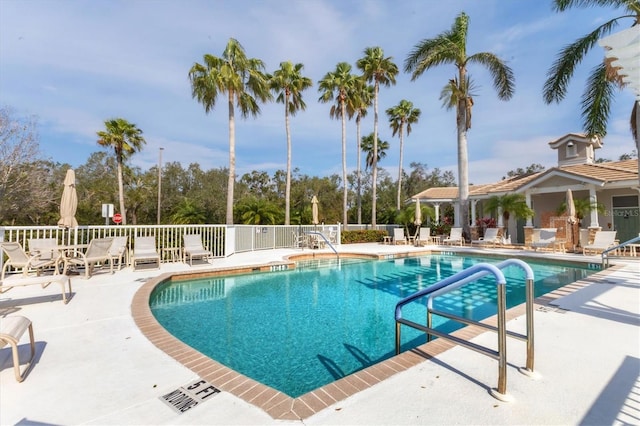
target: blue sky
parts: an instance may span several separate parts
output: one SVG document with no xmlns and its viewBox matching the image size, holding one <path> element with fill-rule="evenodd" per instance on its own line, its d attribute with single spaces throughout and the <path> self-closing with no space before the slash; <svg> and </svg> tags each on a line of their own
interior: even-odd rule
<svg viewBox="0 0 640 426">
<path fill-rule="evenodd" d="M 92 152 L 100 151 L 96 135 L 107 118 L 122 117 L 142 128 L 148 144 L 130 162 L 145 169 L 157 164 L 159 148 L 164 146 L 163 161 L 179 161 L 185 166 L 197 162 L 205 169 L 228 166 L 228 112 L 223 97 L 209 115 L 192 97 L 187 71 L 207 53 L 220 56 L 230 36 L 240 41 L 248 56 L 264 60 L 267 72 L 274 72 L 282 61 L 303 62 L 305 75 L 311 78 L 315 86 L 303 93 L 308 109 L 292 118 L 293 165 L 306 175 L 325 176 L 341 172 L 341 121 L 329 119 L 330 104 L 318 103 L 317 81 L 344 60 L 354 66 L 366 47 L 381 46 L 402 70 L 404 61 L 415 44 L 449 29 L 461 10 L 470 16 L 467 53 L 492 52 L 503 58 L 514 71 L 517 91 L 510 102 L 499 101 L 486 71 L 473 64 L 468 70 L 478 86 L 473 113 L 473 125 L 468 134 L 470 182 L 489 183 L 500 179 L 510 170 L 537 162 L 547 167 L 555 166 L 556 154 L 547 143 L 570 132 L 581 132 L 579 103 L 587 73 L 604 57 L 598 46 L 577 71 L 566 99 L 561 104 L 545 105 L 541 94 L 546 73 L 560 49 L 618 13 L 600 8 L 553 13 L 550 0 L 413 0 L 393 1 L 371 0 L 184 0 L 69 1 L 57 0 L 0 0 L 0 104 L 12 107 L 18 115 L 36 115 L 39 121 L 40 148 L 46 157 L 76 166 L 84 163 Z M 439 94 L 445 83 L 457 73 L 451 64 L 428 71 L 415 81 L 402 71 L 396 85 L 380 90 L 380 138 L 391 144 L 386 158 L 379 164 L 396 176 L 399 160 L 399 138 L 392 136 L 384 111 L 405 98 L 422 110 L 422 117 L 405 140 L 404 165 L 407 170 L 411 161 L 423 162 L 430 169 L 452 170 L 457 179 L 455 113 L 442 108 Z M 262 104 L 259 118 L 239 119 L 236 126 L 237 175 L 256 170 L 269 172 L 286 169 L 286 145 L 283 104 Z M 614 160 L 635 148 L 627 125 L 634 97 L 630 89 L 617 93 L 604 146 L 596 156 Z M 347 164 L 350 171 L 356 169 L 356 124 L 349 122 L 347 130 Z M 363 121 L 363 135 L 373 131 L 373 112 Z"/>
</svg>

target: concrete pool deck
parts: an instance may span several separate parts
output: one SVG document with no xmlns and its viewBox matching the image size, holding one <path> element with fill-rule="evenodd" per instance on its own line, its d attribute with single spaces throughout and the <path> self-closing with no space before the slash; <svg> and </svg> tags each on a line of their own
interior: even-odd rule
<svg viewBox="0 0 640 426">
<path fill-rule="evenodd" d="M 133 272 L 129 267 L 112 275 L 100 272 L 88 280 L 74 275 L 72 282 L 74 295 L 69 304 L 63 305 L 58 289 L 51 287 L 43 290 L 36 286 L 15 289 L 0 296 L 0 322 L 6 315 L 24 315 L 33 321 L 37 349 L 36 362 L 26 380 L 20 384 L 15 381 L 9 348 L 0 349 L 0 424 L 145 424 L 257 424 L 639 424 L 640 417 L 640 261 L 627 259 L 589 279 L 557 292 L 551 305 L 539 305 L 535 312 L 535 371 L 541 375 L 537 381 L 521 374 L 516 369 L 525 364 L 525 343 L 509 339 L 507 392 L 516 400 L 509 403 L 501 402 L 489 396 L 489 389 L 497 385 L 497 362 L 465 348 L 455 347 L 379 382 L 302 420 L 275 420 L 264 411 L 224 390 L 184 414 L 178 414 L 159 397 L 198 380 L 199 376 L 154 346 L 137 327 L 131 315 L 131 303 L 135 294 L 148 279 L 168 272 L 204 269 L 179 263 L 162 265 L 161 270 Z M 271 250 L 238 254 L 214 261 L 214 267 L 234 267 L 281 261 L 286 255 L 299 254 L 301 250 Z M 378 254 L 424 250 L 406 246 L 385 246 L 376 244 L 342 245 L 340 251 Z M 536 257 L 600 261 L 599 256 L 525 253 Z M 482 250 L 461 248 L 472 252 L 522 255 L 526 252 L 501 249 Z M 496 339 L 490 332 L 474 337 L 473 342 L 491 345 Z M 524 332 L 524 316 L 509 320 L 509 329 Z M 28 349 L 24 337 L 21 343 L 21 358 L 26 359 Z"/>
</svg>

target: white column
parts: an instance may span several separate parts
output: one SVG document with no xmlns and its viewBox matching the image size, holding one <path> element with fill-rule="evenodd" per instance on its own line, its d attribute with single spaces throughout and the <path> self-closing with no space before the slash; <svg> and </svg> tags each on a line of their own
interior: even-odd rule
<svg viewBox="0 0 640 426">
<path fill-rule="evenodd" d="M 435 220 L 436 224 L 440 224 L 440 218 L 439 209 L 440 205 L 439 203 L 435 203 L 434 205 L 435 209 Z"/>
<path fill-rule="evenodd" d="M 456 201 L 455 203 L 454 201 L 454 222 L 453 227 L 461 227 L 460 220 L 460 203 Z"/>
<path fill-rule="evenodd" d="M 598 213 L 597 209 L 592 209 L 590 212 L 590 223 L 589 227 L 599 227 L 598 214 Z M 595 189 L 595 187 L 591 186 L 590 185 L 589 192 L 589 199 L 590 205 L 596 205 L 597 203 L 597 197 Z"/>
<path fill-rule="evenodd" d="M 475 226 L 476 209 L 476 205 L 478 201 L 479 200 L 471 200 L 471 211 L 470 226 Z"/>
<path fill-rule="evenodd" d="M 531 194 L 527 191 L 525 194 L 526 205 L 531 209 L 532 209 L 531 198 Z M 532 217 L 528 217 L 526 222 L 526 226 L 528 227 L 532 227 L 533 226 Z"/>
<path fill-rule="evenodd" d="M 498 221 L 497 225 L 499 228 L 504 227 L 503 220 L 502 207 L 498 207 L 498 213 L 497 211 L 498 217 Z"/>
</svg>

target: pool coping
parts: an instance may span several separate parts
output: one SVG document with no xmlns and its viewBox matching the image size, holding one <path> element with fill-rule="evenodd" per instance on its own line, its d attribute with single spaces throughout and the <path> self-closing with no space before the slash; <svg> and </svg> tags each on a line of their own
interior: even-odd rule
<svg viewBox="0 0 640 426">
<path fill-rule="evenodd" d="M 152 291 L 160 284 L 169 280 L 189 279 L 234 274 L 242 274 L 295 268 L 295 259 L 322 258 L 336 257 L 331 253 L 297 254 L 286 257 L 281 261 L 242 266 L 209 269 L 203 270 L 166 273 L 149 280 L 138 289 L 132 300 L 131 311 L 134 321 L 142 333 L 153 345 L 220 390 L 231 394 L 259 408 L 276 420 L 303 420 L 398 373 L 424 362 L 456 346 L 453 342 L 437 339 L 370 366 L 295 398 L 256 381 L 210 358 L 174 337 L 159 324 L 151 312 L 149 302 Z M 617 269 L 615 265 L 552 291 L 534 300 L 534 310 L 554 304 L 555 300 L 601 280 L 603 276 Z M 413 257 L 441 252 L 440 250 L 427 250 L 418 252 L 404 252 L 392 254 L 340 253 L 342 257 L 376 258 L 380 259 Z M 468 341 L 488 331 L 479 327 L 467 326 L 450 334 Z M 507 310 L 506 321 L 525 315 L 525 303 Z M 496 325 L 497 315 L 481 321 L 487 324 Z M 562 263 L 586 263 L 584 262 L 563 260 Z"/>
</svg>

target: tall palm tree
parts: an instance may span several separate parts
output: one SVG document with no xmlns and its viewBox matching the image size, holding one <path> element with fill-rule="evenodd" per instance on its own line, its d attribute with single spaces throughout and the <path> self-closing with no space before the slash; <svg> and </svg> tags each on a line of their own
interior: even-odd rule
<svg viewBox="0 0 640 426">
<path fill-rule="evenodd" d="M 361 156 L 361 121 L 367 114 L 369 109 L 372 105 L 374 88 L 366 82 L 365 78 L 359 78 L 353 90 L 349 95 L 347 101 L 347 109 L 350 117 L 355 115 L 356 131 L 356 149 L 357 157 L 356 176 L 357 198 L 357 218 L 358 224 L 362 224 L 362 195 Z"/>
<path fill-rule="evenodd" d="M 421 113 L 420 109 L 414 107 L 412 102 L 402 99 L 399 104 L 386 110 L 393 137 L 397 134 L 399 135 L 400 143 L 399 151 L 400 155 L 398 174 L 397 202 L 396 207 L 399 211 L 401 207 L 401 190 L 402 180 L 403 158 L 404 130 L 406 125 L 406 130 L 407 136 L 411 133 L 412 127 L 410 126 L 418 121 Z"/>
<path fill-rule="evenodd" d="M 302 76 L 301 72 L 304 66 L 300 63 L 293 65 L 290 61 L 280 62 L 280 67 L 269 79 L 269 83 L 271 90 L 277 94 L 276 101 L 285 105 L 285 120 L 287 144 L 287 164 L 285 194 L 285 225 L 290 225 L 290 203 L 291 181 L 291 147 L 290 116 L 294 116 L 299 110 L 306 110 L 306 105 L 302 98 L 302 92 L 313 85 L 311 78 Z"/>
<path fill-rule="evenodd" d="M 347 177 L 346 154 L 346 122 L 348 113 L 347 108 L 347 101 L 349 93 L 352 92 L 358 81 L 358 77 L 351 73 L 352 66 L 345 62 L 337 63 L 336 69 L 332 72 L 327 73 L 319 83 L 318 89 L 321 94 L 319 101 L 325 103 L 335 101 L 330 110 L 330 118 L 341 118 L 342 122 L 342 139 L 343 199 L 343 224 L 347 225 L 347 204 L 348 196 Z"/>
<path fill-rule="evenodd" d="M 235 110 L 234 103 L 240 110 L 243 117 L 260 115 L 259 101 L 265 102 L 271 99 L 267 75 L 263 74 L 264 64 L 261 60 L 247 57 L 243 47 L 237 40 L 230 38 L 221 57 L 205 54 L 203 58 L 203 64 L 195 63 L 189 72 L 193 98 L 203 105 L 207 114 L 214 108 L 219 93 L 227 93 L 229 124 L 229 172 L 227 188 L 226 219 L 226 224 L 233 224 L 234 189 L 235 181 Z"/>
<path fill-rule="evenodd" d="M 365 161 L 366 169 L 373 168 L 374 164 L 379 163 L 381 159 L 385 158 L 389 147 L 389 143 L 378 138 L 377 143 L 377 156 L 374 162 L 374 134 L 372 133 L 367 136 L 363 137 L 361 143 L 361 147 L 362 151 L 366 153 Z"/>
<path fill-rule="evenodd" d="M 553 0 L 553 8 L 560 13 L 572 8 L 598 6 L 615 8 L 624 10 L 626 14 L 610 19 L 589 33 L 563 48 L 547 74 L 543 89 L 543 99 L 548 104 L 554 102 L 558 103 L 565 98 L 571 78 L 577 65 L 582 61 L 599 40 L 616 28 L 620 19 L 629 18 L 633 19 L 632 26 L 640 24 L 640 2 L 636 0 Z M 612 60 L 605 60 L 599 65 L 594 67 L 587 81 L 582 97 L 581 106 L 584 132 L 588 135 L 603 137 L 608 133 L 606 129 L 615 88 L 625 86 L 611 64 Z M 637 126 L 640 119 L 640 114 L 637 98 L 633 104 L 630 124 L 636 147 L 640 152 L 640 143 L 637 131 Z"/>
<path fill-rule="evenodd" d="M 374 163 L 372 166 L 372 224 L 375 228 L 376 223 L 377 171 L 377 157 L 378 125 L 378 111 L 379 91 L 380 85 L 388 86 L 396 84 L 395 78 L 399 71 L 397 65 L 393 62 L 391 57 L 385 57 L 382 48 L 378 47 L 369 47 L 364 50 L 365 56 L 357 61 L 357 66 L 362 72 L 364 77 L 368 82 L 372 82 L 374 86 L 374 114 L 373 157 Z"/>
<path fill-rule="evenodd" d="M 106 130 L 97 132 L 98 139 L 97 143 L 102 146 L 113 148 L 115 153 L 117 168 L 118 184 L 120 211 L 122 218 L 122 224 L 126 226 L 127 218 L 124 199 L 123 166 L 124 161 L 134 153 L 140 151 L 142 147 L 146 142 L 142 135 L 143 131 L 135 125 L 122 118 L 117 118 L 113 119 L 109 119 L 104 122 Z"/>
<path fill-rule="evenodd" d="M 499 58 L 494 54 L 487 52 L 482 52 L 467 56 L 466 50 L 469 18 L 463 11 L 456 19 L 450 30 L 446 31 L 431 39 L 425 39 L 418 43 L 409 54 L 404 63 L 405 71 L 412 74 L 413 81 L 423 74 L 426 70 L 442 64 L 454 64 L 458 73 L 457 77 L 448 83 L 455 86 L 458 162 L 459 196 L 460 215 L 465 237 L 469 238 L 469 213 L 468 204 L 469 192 L 468 171 L 467 132 L 471 125 L 471 109 L 473 105 L 473 99 L 469 92 L 467 72 L 467 65 L 475 63 L 487 68 L 493 80 L 493 85 L 498 94 L 498 98 L 502 100 L 508 100 L 513 96 L 515 83 L 512 70 Z"/>
</svg>

